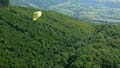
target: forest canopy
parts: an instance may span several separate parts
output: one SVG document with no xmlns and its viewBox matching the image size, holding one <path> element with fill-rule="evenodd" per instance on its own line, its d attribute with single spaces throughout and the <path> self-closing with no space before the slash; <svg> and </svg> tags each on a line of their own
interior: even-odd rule
<svg viewBox="0 0 120 68">
<path fill-rule="evenodd" d="M 13 7 L 9 6 L 4 8 L 0 8 L 0 68 L 120 68 L 120 25 L 113 25 L 99 24 L 89 23 L 76 19 L 51 11 L 47 11 L 43 10 L 42 12 L 45 13 L 39 18 L 35 21 L 32 21 L 32 16 L 34 11 L 36 11 L 37 10 L 27 8 L 19 7 Z"/>
</svg>

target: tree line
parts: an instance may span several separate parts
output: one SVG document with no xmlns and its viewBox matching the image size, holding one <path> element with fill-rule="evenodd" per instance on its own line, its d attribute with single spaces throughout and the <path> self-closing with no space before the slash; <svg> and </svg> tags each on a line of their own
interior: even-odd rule
<svg viewBox="0 0 120 68">
<path fill-rule="evenodd" d="M 10 6 L 9 5 L 9 0 L 0 0 L 0 7 Z"/>
</svg>

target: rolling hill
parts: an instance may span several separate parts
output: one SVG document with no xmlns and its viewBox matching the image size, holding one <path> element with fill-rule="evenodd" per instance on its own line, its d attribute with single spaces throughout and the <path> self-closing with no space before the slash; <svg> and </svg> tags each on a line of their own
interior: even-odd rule
<svg viewBox="0 0 120 68">
<path fill-rule="evenodd" d="M 63 15 L 52 11 L 48 11 L 42 10 L 43 14 L 43 16 L 36 21 L 33 22 L 31 19 L 32 13 L 38 9 L 25 8 L 21 7 L 10 6 L 5 8 L 0 8 L 0 68 L 120 68 L 120 25 L 109 25 L 95 24 L 87 22 L 86 22 Z"/>
<path fill-rule="evenodd" d="M 31 0 L 10 0 L 11 4 L 14 5 L 26 6 L 29 7 L 40 8 L 44 9 L 43 8 L 47 10 L 51 10 L 54 11 L 67 15 L 77 18 L 82 19 L 80 20 L 90 21 L 96 23 L 106 23 L 110 24 L 111 23 L 117 24 L 119 23 L 120 25 L 120 4 L 119 0 L 49 0 L 51 1 L 47 0 L 33 0 L 35 1 Z"/>
<path fill-rule="evenodd" d="M 67 15 L 77 18 L 87 21 L 90 21 L 96 23 L 108 23 L 108 24 L 112 23 L 117 24 L 115 23 L 120 23 L 120 12 L 119 14 L 120 10 L 120 5 L 119 5 L 120 3 L 116 4 L 118 3 L 104 2 L 106 3 L 99 2 L 96 0 L 91 0 L 93 1 L 89 0 L 70 0 L 72 1 L 68 1 L 64 3 L 62 3 L 55 5 L 49 7 L 50 10 L 53 10 L 64 14 Z"/>
<path fill-rule="evenodd" d="M 16 5 L 29 7 L 39 8 L 37 7 L 42 8 L 48 8 L 50 6 L 55 5 L 66 2 L 66 0 L 49 0 L 51 1 L 45 0 L 10 0 L 10 2 L 12 5 Z"/>
</svg>

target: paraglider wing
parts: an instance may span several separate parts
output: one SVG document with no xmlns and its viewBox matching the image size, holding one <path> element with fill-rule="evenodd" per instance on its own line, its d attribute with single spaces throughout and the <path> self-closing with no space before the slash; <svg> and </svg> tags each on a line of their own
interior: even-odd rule
<svg viewBox="0 0 120 68">
<path fill-rule="evenodd" d="M 41 11 L 37 11 L 33 13 L 33 18 L 32 16 L 33 20 L 34 21 L 35 21 L 40 17 L 42 16 L 42 12 Z"/>
</svg>

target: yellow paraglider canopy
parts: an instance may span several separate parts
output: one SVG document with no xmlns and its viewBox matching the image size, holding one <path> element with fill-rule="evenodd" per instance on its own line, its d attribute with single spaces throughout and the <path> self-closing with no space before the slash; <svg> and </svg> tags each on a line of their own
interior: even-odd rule
<svg viewBox="0 0 120 68">
<path fill-rule="evenodd" d="M 42 11 L 35 11 L 33 14 L 32 20 L 35 21 L 40 17 L 42 16 Z"/>
</svg>

